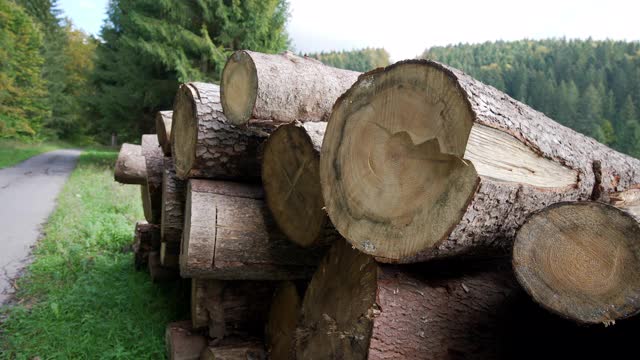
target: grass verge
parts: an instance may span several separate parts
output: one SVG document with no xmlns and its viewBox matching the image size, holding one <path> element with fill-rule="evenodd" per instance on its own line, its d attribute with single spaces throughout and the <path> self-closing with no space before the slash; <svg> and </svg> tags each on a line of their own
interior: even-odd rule
<svg viewBox="0 0 640 360">
<path fill-rule="evenodd" d="M 25 143 L 12 140 L 0 140 L 0 169 L 14 165 L 36 155 L 49 151 L 51 151 L 60 148 L 59 144 L 51 143 Z"/>
<path fill-rule="evenodd" d="M 135 221 L 143 218 L 139 196 L 139 189 L 135 186 L 124 186 L 114 183 L 112 172 L 116 152 L 89 152 L 81 155 L 78 165 L 59 196 L 58 205 L 45 228 L 45 235 L 34 251 L 34 260 L 18 283 L 17 305 L 11 305 L 3 310 L 5 318 L 0 339 L 2 346 L 2 358 L 17 359 L 155 359 L 164 357 L 163 335 L 166 324 L 188 314 L 181 304 L 188 304 L 181 290 L 174 285 L 159 286 L 151 283 L 147 273 L 134 271 L 133 254 L 125 250 L 132 242 Z"/>
</svg>

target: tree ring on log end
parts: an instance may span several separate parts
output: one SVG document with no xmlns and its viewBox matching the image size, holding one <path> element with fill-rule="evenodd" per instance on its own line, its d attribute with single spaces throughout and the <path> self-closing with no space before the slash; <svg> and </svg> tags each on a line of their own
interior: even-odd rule
<svg viewBox="0 0 640 360">
<path fill-rule="evenodd" d="M 256 67 L 250 55 L 243 51 L 235 51 L 227 62 L 223 70 L 221 84 L 221 102 L 225 116 L 232 123 L 236 125 L 241 125 L 246 123 L 251 117 L 256 102 L 258 87 L 258 79 Z"/>
<path fill-rule="evenodd" d="M 640 226 L 632 216 L 610 205 L 589 202 L 555 204 L 531 216 L 518 232 L 513 251 L 513 265 L 518 280 L 535 301 L 555 313 L 581 323 L 600 323 L 609 324 L 618 319 L 625 318 L 640 312 Z"/>
<path fill-rule="evenodd" d="M 299 245 L 305 247 L 313 245 L 323 233 L 327 220 L 324 203 L 320 189 L 319 160 L 319 153 L 315 150 L 312 140 L 301 124 L 291 124 L 279 127 L 270 137 L 265 146 L 262 171 L 263 184 L 268 205 L 278 225 L 288 238 Z"/>
<path fill-rule="evenodd" d="M 354 86 L 336 102 L 327 129 L 320 163 L 321 183 L 328 213 L 337 230 L 362 252 L 394 260 L 412 256 L 427 248 L 432 248 L 444 239 L 461 219 L 479 181 L 474 165 L 463 158 L 473 123 L 474 115 L 463 92 L 450 72 L 438 66 L 427 66 L 423 63 L 405 62 L 387 68 L 383 71 L 374 71 L 360 77 Z"/>
<path fill-rule="evenodd" d="M 311 359 L 320 354 L 329 359 L 367 359 L 374 318 L 378 309 L 376 303 L 378 267 L 372 258 L 354 249 L 343 240 L 336 242 L 324 257 L 310 283 L 303 300 L 300 323 L 296 338 L 296 354 L 298 359 Z"/>
<path fill-rule="evenodd" d="M 194 99 L 198 98 L 197 90 L 189 84 L 183 84 L 178 91 L 174 103 L 174 111 L 172 125 L 172 136 L 174 140 L 171 143 L 175 165 L 176 174 L 179 178 L 184 179 L 192 168 L 196 159 L 196 147 L 198 139 L 198 122 L 196 105 Z"/>
</svg>

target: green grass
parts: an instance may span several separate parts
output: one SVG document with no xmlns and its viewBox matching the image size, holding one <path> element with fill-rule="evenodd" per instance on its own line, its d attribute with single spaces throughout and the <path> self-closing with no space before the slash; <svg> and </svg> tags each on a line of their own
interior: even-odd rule
<svg viewBox="0 0 640 360">
<path fill-rule="evenodd" d="M 38 154 L 60 148 L 60 144 L 48 143 L 25 143 L 12 140 L 0 140 L 0 169 L 14 165 Z"/>
<path fill-rule="evenodd" d="M 82 154 L 78 165 L 58 198 L 58 206 L 45 228 L 45 236 L 34 251 L 34 261 L 25 274 L 18 282 L 17 304 L 4 310 L 6 319 L 2 325 L 2 359 L 31 359 L 38 356 L 42 359 L 156 359 L 164 357 L 163 333 L 167 323 L 185 317 L 189 300 L 174 283 L 161 286 L 151 283 L 147 273 L 134 271 L 133 254 L 125 249 L 133 242 L 132 235 L 135 221 L 143 218 L 138 186 L 121 186 L 112 181 L 112 171 L 116 152 L 90 152 Z"/>
</svg>

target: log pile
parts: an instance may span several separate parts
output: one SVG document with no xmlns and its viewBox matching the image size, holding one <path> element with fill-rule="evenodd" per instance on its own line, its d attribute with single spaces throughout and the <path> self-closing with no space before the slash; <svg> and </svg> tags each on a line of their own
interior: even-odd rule
<svg viewBox="0 0 640 360">
<path fill-rule="evenodd" d="M 431 60 L 408 60 L 363 74 L 328 67 L 314 60 L 287 53 L 275 56 L 240 50 L 228 58 L 220 85 L 187 82 L 178 88 L 172 111 L 157 113 L 157 135 L 143 135 L 141 146 L 124 144 L 114 170 L 117 182 L 140 185 L 146 221 L 135 224 L 135 264 L 139 269 L 146 265 L 154 281 L 191 280 L 191 321 L 170 324 L 165 335 L 169 359 L 359 359 L 528 358 L 520 349 L 536 345 L 535 358 L 555 356 L 558 337 L 586 355 L 621 344 L 637 326 L 632 317 L 640 311 L 640 162 L 573 131 L 525 105 L 455 69 Z"/>
</svg>

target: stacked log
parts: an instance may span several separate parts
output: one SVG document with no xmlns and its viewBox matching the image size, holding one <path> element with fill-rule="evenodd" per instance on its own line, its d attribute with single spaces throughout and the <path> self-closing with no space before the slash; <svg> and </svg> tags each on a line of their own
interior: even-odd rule
<svg viewBox="0 0 640 360">
<path fill-rule="evenodd" d="M 124 145 L 116 167 L 116 181 L 140 185 L 147 222 L 136 224 L 136 267 L 146 263 L 154 281 L 185 278 L 191 281 L 191 321 L 168 326 L 166 339 L 169 358 L 343 359 L 542 358 L 558 355 L 559 338 L 577 354 L 593 355 L 599 349 L 623 348 L 639 325 L 628 319 L 640 312 L 640 161 L 626 156 L 554 122 L 550 118 L 455 69 L 433 61 L 410 60 L 364 74 L 331 68 L 311 59 L 287 53 L 275 56 L 240 50 L 230 57 L 222 73 L 222 85 L 189 82 L 179 87 L 172 111 L 157 115 L 157 137 L 143 137 L 142 146 Z M 617 323 L 614 327 L 579 326 Z"/>
</svg>

